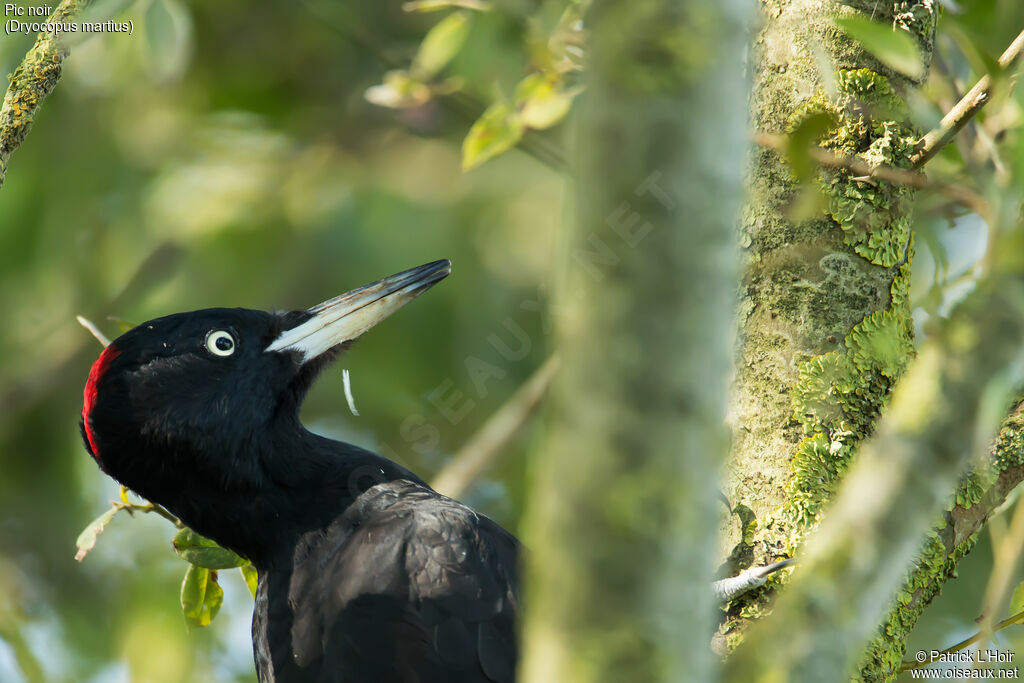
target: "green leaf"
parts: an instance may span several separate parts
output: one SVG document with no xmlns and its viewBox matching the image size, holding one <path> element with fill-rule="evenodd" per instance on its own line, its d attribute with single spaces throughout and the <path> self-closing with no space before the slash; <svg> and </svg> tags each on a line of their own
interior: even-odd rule
<svg viewBox="0 0 1024 683">
<path fill-rule="evenodd" d="M 113 317 L 109 317 L 106 319 L 114 322 L 122 333 L 129 331 L 138 325 L 137 324 L 119 318 Z"/>
<path fill-rule="evenodd" d="M 218 581 L 218 572 L 210 570 L 204 602 L 204 613 L 209 614 L 209 620 L 211 620 L 218 614 L 223 602 L 224 595 L 223 590 Z"/>
<path fill-rule="evenodd" d="M 255 568 L 251 563 L 240 566 L 240 570 L 244 580 L 252 595 L 255 598 L 258 582 L 258 576 Z"/>
<path fill-rule="evenodd" d="M 161 80 L 174 80 L 183 75 L 191 50 L 191 17 L 178 0 L 150 0 L 145 16 L 145 35 L 150 67 L 155 77 Z"/>
<path fill-rule="evenodd" d="M 944 293 L 942 287 L 937 283 L 933 283 L 926 294 L 920 299 L 920 305 L 925 311 L 931 315 L 937 315 L 940 308 L 944 300 Z"/>
<path fill-rule="evenodd" d="M 944 24 L 944 32 L 953 38 L 956 42 L 974 73 L 979 75 L 987 74 L 994 76 L 1003 72 L 999 65 L 997 56 L 990 53 L 992 46 L 986 44 L 970 31 L 965 31 L 959 21 L 954 20 Z"/>
<path fill-rule="evenodd" d="M 364 96 L 370 103 L 380 106 L 396 109 L 410 108 L 420 106 L 430 100 L 432 90 L 427 86 L 412 78 L 409 72 L 402 70 L 393 70 L 386 73 L 382 84 L 370 87 L 365 92 Z"/>
<path fill-rule="evenodd" d="M 415 80 L 425 80 L 431 78 L 443 69 L 459 51 L 465 41 L 470 26 L 468 13 L 460 11 L 452 14 L 443 19 L 430 30 L 425 37 L 413 62 L 410 70 Z"/>
<path fill-rule="evenodd" d="M 569 111 L 575 94 L 557 90 L 559 83 L 557 79 L 541 74 L 533 74 L 523 79 L 518 85 L 516 91 L 516 100 L 520 120 L 524 126 L 534 129 L 546 129 L 560 121 Z"/>
<path fill-rule="evenodd" d="M 215 542 L 202 536 L 189 528 L 184 528 L 177 533 L 172 542 L 175 550 L 180 557 L 194 565 L 204 568 L 214 570 L 238 567 L 248 563 L 245 559 L 233 552 L 220 546 Z"/>
<path fill-rule="evenodd" d="M 223 602 L 223 590 L 218 584 L 216 571 L 194 565 L 189 565 L 182 584 L 180 598 L 181 604 L 186 621 L 189 626 L 205 627 L 209 625 L 217 614 Z"/>
<path fill-rule="evenodd" d="M 186 621 L 191 625 L 201 625 L 202 607 L 205 597 L 206 588 L 209 581 L 209 570 L 190 564 L 187 569 L 181 586 L 180 601 Z"/>
<path fill-rule="evenodd" d="M 85 557 L 94 547 L 98 536 L 117 513 L 121 509 L 117 507 L 112 507 L 106 511 L 94 520 L 81 532 L 76 541 L 76 546 L 78 550 L 74 558 L 80 563 Z"/>
<path fill-rule="evenodd" d="M 787 159 L 789 163 L 791 172 L 798 181 L 804 182 L 814 177 L 818 167 L 811 157 L 811 149 L 818 147 L 822 139 L 837 123 L 835 114 L 825 111 L 816 111 L 802 118 L 797 126 L 789 135 L 787 147 Z"/>
<path fill-rule="evenodd" d="M 493 8 L 490 3 L 479 0 L 413 0 L 402 4 L 402 10 L 408 12 L 430 12 L 454 8 L 454 7 L 479 11 L 489 11 Z"/>
<path fill-rule="evenodd" d="M 837 26 L 864 47 L 885 65 L 915 80 L 921 79 L 924 74 L 924 66 L 921 53 L 915 40 L 908 32 L 858 16 L 849 16 L 834 19 Z"/>
<path fill-rule="evenodd" d="M 1012 616 L 1024 611 L 1024 582 L 1022 582 L 1017 585 L 1012 594 L 1010 604 L 1010 615 Z"/>
<path fill-rule="evenodd" d="M 522 138 L 524 127 L 515 109 L 507 103 L 499 102 L 490 106 L 472 126 L 463 143 L 462 150 L 463 154 L 462 165 L 464 170 L 472 169 L 512 147 Z"/>
</svg>

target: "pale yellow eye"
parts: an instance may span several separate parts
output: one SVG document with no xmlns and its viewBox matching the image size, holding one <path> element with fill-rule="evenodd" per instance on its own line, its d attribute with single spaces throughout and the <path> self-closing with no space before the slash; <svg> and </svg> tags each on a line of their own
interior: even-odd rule
<svg viewBox="0 0 1024 683">
<path fill-rule="evenodd" d="M 217 330 L 209 333 L 206 339 L 206 347 L 212 354 L 223 357 L 232 355 L 235 351 L 236 343 L 234 337 L 228 332 L 224 330 Z"/>
</svg>

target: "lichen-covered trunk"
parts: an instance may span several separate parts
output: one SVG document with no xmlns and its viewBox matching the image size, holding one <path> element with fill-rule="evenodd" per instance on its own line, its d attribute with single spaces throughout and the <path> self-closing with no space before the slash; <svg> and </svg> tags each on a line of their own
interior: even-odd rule
<svg viewBox="0 0 1024 683">
<path fill-rule="evenodd" d="M 726 664 L 726 681 L 845 681 L 852 675 L 870 681 L 895 679 L 906 624 L 910 624 L 930 597 L 929 586 L 943 580 L 943 568 L 960 556 L 955 539 L 967 539 L 1020 476 L 1019 418 L 1012 417 L 1003 424 L 991 463 L 964 479 L 964 470 L 985 440 L 996 435 L 997 413 L 990 406 L 1012 400 L 1005 378 L 1016 375 L 1023 357 L 1019 341 L 1024 335 L 1024 265 L 1015 253 L 1010 259 L 996 258 L 976 288 L 926 342 L 895 390 L 873 437 L 864 443 L 819 526 L 807 540 L 796 573 L 772 605 L 772 612 L 751 628 Z M 998 229 L 999 254 L 1011 253 L 1021 239 L 1021 231 L 1010 221 Z M 955 505 L 950 499 L 959 482 Z"/>
<path fill-rule="evenodd" d="M 533 463 L 535 477 L 523 539 L 529 547 L 522 680 L 538 682 L 711 680 L 715 659 L 707 644 L 715 625 L 711 586 L 717 544 L 718 476 L 729 445 L 724 424 L 731 364 L 736 276 L 735 225 L 742 195 L 742 172 L 747 144 L 743 69 L 745 0 L 638 0 L 634 2 L 596 2 L 585 23 L 592 36 L 592 64 L 587 91 L 580 103 L 574 223 L 565 240 L 565 272 L 553 309 L 563 366 L 553 385 L 550 426 Z"/>
<path fill-rule="evenodd" d="M 748 177 L 748 205 L 740 228 L 745 261 L 739 328 L 740 342 L 731 408 L 733 448 L 725 489 L 734 513 L 726 526 L 730 570 L 795 553 L 816 524 L 857 448 L 870 433 L 890 391 L 912 354 L 912 328 L 907 293 L 912 242 L 910 230 L 911 190 L 841 170 L 805 171 L 789 165 L 774 150 L 756 150 Z M 884 67 L 835 27 L 834 18 L 856 14 L 907 32 L 916 40 L 927 67 L 935 28 L 938 3 L 813 0 L 763 0 L 763 26 L 756 38 L 753 63 L 752 126 L 757 130 L 784 133 L 870 163 L 909 167 L 917 134 L 909 124 L 903 95 L 918 84 Z M 762 612 L 770 587 L 733 604 L 719 632 L 718 647 L 726 650 L 741 640 L 746 622 Z M 825 201 L 813 205 L 818 192 Z"/>
</svg>

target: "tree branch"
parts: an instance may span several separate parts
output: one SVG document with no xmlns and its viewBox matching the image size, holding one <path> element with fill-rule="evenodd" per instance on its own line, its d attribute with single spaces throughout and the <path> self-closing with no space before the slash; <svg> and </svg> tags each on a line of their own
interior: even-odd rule
<svg viewBox="0 0 1024 683">
<path fill-rule="evenodd" d="M 988 213 L 988 203 L 982 195 L 967 187 L 954 183 L 932 182 L 921 172 L 899 168 L 883 164 L 874 167 L 859 158 L 840 156 L 829 150 L 819 147 L 809 147 L 807 152 L 812 160 L 822 166 L 847 170 L 863 178 L 875 178 L 899 185 L 936 191 L 963 205 L 983 215 Z M 756 132 L 752 135 L 755 144 L 782 152 L 786 152 L 790 149 L 789 140 L 785 136 L 764 132 Z"/>
<path fill-rule="evenodd" d="M 20 146 L 31 128 L 34 118 L 46 96 L 53 90 L 61 75 L 63 62 L 69 53 L 69 49 L 61 34 L 45 32 L 39 34 L 33 47 L 29 51 L 13 74 L 0 111 L 0 187 L 4 182 L 11 154 Z M 69 22 L 89 0 L 63 0 L 48 18 L 48 22 Z"/>
<path fill-rule="evenodd" d="M 906 605 L 898 606 L 890 614 L 885 628 L 894 632 L 909 633 L 948 579 L 955 577 L 955 569 L 962 558 L 973 546 L 978 533 L 988 522 L 992 514 L 1005 503 L 1008 495 L 1024 478 L 1024 401 L 1020 401 L 1003 422 L 998 436 L 985 466 L 993 467 L 998 474 L 994 481 L 977 501 L 965 500 L 953 507 L 946 516 L 944 524 L 932 530 L 932 538 L 941 543 L 941 556 L 938 561 L 938 567 L 919 566 L 912 572 L 908 583 L 916 587 Z M 987 592 L 985 614 L 996 615 L 997 605 L 1002 603 L 1003 598 L 992 599 Z M 982 633 L 992 633 L 1008 625 L 1005 621 L 993 628 L 990 619 L 983 623 Z M 1006 566 L 1015 564 L 1014 557 L 1007 558 L 999 555 L 996 564 Z M 953 652 L 975 641 L 970 639 L 946 651 Z M 1005 590 L 1006 582 L 1004 573 L 997 592 Z M 1019 519 L 1014 525 L 1019 539 L 1020 525 Z M 899 670 L 904 670 L 908 667 L 905 661 Z M 1010 548 L 1010 554 L 1017 552 L 1017 548 Z M 1015 545 L 1011 539 L 1009 545 Z"/>
<path fill-rule="evenodd" d="M 979 631 L 973 635 L 948 648 L 944 649 L 939 653 L 942 655 L 954 653 L 962 650 L 982 640 L 987 635 L 985 631 Z M 992 633 L 997 632 L 1013 625 L 1024 622 L 1024 612 L 1019 612 L 1000 622 L 992 629 Z M 913 669 L 921 668 L 934 661 L 940 658 L 929 658 L 923 662 L 911 661 L 904 662 L 900 669 L 900 673 Z"/>
<path fill-rule="evenodd" d="M 446 496 L 458 498 L 484 469 L 493 462 L 507 444 L 534 412 L 548 388 L 552 378 L 556 373 L 560 363 L 556 354 L 546 360 L 520 388 L 486 422 L 454 455 L 450 462 L 437 474 L 431 484 L 434 489 Z"/>
<path fill-rule="evenodd" d="M 912 160 L 914 169 L 918 169 L 937 154 L 990 99 L 992 81 L 991 74 L 985 74 L 974 86 L 943 118 L 938 127 L 929 132 L 922 138 L 923 146 Z M 1004 73 L 1012 66 L 1024 50 L 1024 31 L 1022 31 L 999 58 L 998 63 Z"/>
</svg>

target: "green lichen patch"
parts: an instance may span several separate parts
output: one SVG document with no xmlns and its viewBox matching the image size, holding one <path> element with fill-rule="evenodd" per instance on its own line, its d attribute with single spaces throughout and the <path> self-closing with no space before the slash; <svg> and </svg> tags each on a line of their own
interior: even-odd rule
<svg viewBox="0 0 1024 683">
<path fill-rule="evenodd" d="M 850 360 L 859 372 L 869 374 L 876 372 L 890 380 L 895 380 L 901 375 L 913 351 L 913 345 L 906 319 L 891 310 L 875 311 L 853 329 L 845 341 Z"/>
<path fill-rule="evenodd" d="M 855 387 L 850 378 L 852 373 L 846 353 L 832 352 L 811 359 L 800 366 L 800 380 L 794 388 L 792 399 L 795 418 L 802 424 L 805 434 L 812 435 L 822 431 L 829 426 L 838 425 L 849 416 L 848 404 Z"/>
<path fill-rule="evenodd" d="M 800 443 L 791 464 L 791 477 L 787 485 L 787 501 L 783 511 L 795 524 L 789 548 L 794 551 L 806 528 L 817 523 L 823 504 L 831 498 L 849 463 L 855 448 L 871 430 L 874 422 L 887 400 L 891 387 L 901 375 L 913 353 L 909 316 L 895 308 L 874 312 L 856 325 L 844 341 L 844 349 L 810 359 L 800 366 L 800 377 L 792 395 L 794 417 L 802 426 L 807 437 Z"/>
<path fill-rule="evenodd" d="M 987 461 L 977 465 L 967 474 L 961 480 L 946 509 L 951 510 L 954 505 L 964 509 L 969 509 L 981 500 L 985 493 L 994 483 L 998 473 Z"/>
<path fill-rule="evenodd" d="M 837 94 L 832 98 L 821 89 L 789 117 L 786 130 L 791 135 L 807 129 L 809 122 L 833 121 L 833 125 L 816 137 L 819 145 L 844 157 L 859 159 L 874 168 L 884 165 L 909 169 L 919 136 L 909 123 L 907 107 L 885 77 L 866 69 L 840 71 L 836 74 Z M 910 237 L 909 216 L 914 193 L 912 188 L 892 184 L 873 177 L 859 177 L 845 169 L 823 169 L 819 175 L 819 187 L 826 199 L 826 212 L 842 229 L 846 243 L 859 255 L 876 265 L 891 267 L 899 263 Z"/>
<path fill-rule="evenodd" d="M 805 529 L 817 523 L 823 505 L 832 495 L 846 470 L 852 449 L 840 440 L 833 441 L 823 433 L 818 433 L 802 440 L 793 461 L 792 476 L 787 485 L 788 496 L 784 512 L 795 524 L 789 539 L 789 549 L 792 553 L 798 546 Z"/>
<path fill-rule="evenodd" d="M 995 469 L 1000 472 L 1010 468 L 1024 465 L 1024 412 L 1018 409 L 1004 422 L 997 437 L 993 464 Z"/>
<path fill-rule="evenodd" d="M 914 257 L 914 242 L 912 234 L 907 244 L 906 256 L 890 288 L 891 302 L 891 309 L 903 316 L 909 326 L 911 320 L 910 291 L 910 265 Z"/>
<path fill-rule="evenodd" d="M 874 423 L 913 353 L 909 292 L 909 262 L 913 252 L 910 228 L 912 190 L 870 177 L 858 178 L 846 169 L 821 170 L 818 181 L 826 199 L 827 214 L 841 227 L 845 244 L 871 264 L 890 269 L 889 308 L 869 313 L 844 336 L 841 349 L 809 359 L 799 366 L 799 379 L 792 393 L 793 415 L 806 434 L 792 459 L 783 516 L 794 522 L 790 536 L 790 551 L 795 550 L 808 528 L 816 524 L 824 503 L 831 498 L 859 443 L 871 433 Z M 818 144 L 842 156 L 859 158 L 873 168 L 882 165 L 909 167 L 917 136 L 908 123 L 906 106 L 884 77 L 866 69 L 840 71 L 836 74 L 837 94 L 829 97 L 822 88 L 791 115 L 786 130 L 806 137 L 812 131 Z M 826 271 L 828 265 L 823 258 L 819 266 Z"/>
<path fill-rule="evenodd" d="M 818 432 L 839 433 L 869 427 L 888 392 L 889 386 L 900 376 L 914 349 L 907 319 L 890 309 L 875 312 L 856 325 L 844 341 L 844 350 L 816 357 L 800 365 L 800 379 L 793 392 L 794 418 L 802 424 L 807 435 Z"/>
</svg>

